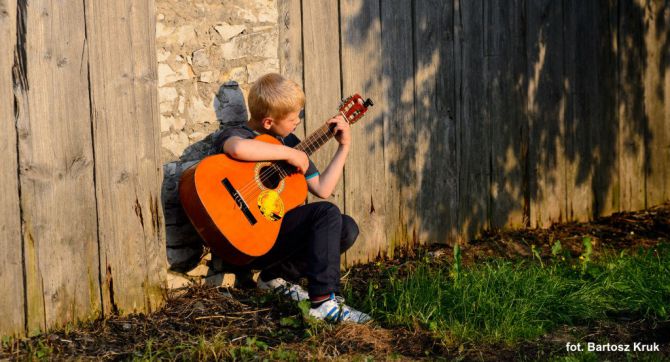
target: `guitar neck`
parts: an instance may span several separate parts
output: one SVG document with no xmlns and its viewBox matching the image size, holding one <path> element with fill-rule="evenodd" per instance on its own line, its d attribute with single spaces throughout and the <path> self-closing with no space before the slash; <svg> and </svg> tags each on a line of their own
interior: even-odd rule
<svg viewBox="0 0 670 362">
<path fill-rule="evenodd" d="M 333 130 L 336 125 L 325 123 L 318 129 L 297 145 L 294 148 L 304 152 L 309 156 L 330 140 L 336 134 Z M 364 100 L 357 94 L 355 94 L 343 100 L 338 113 L 352 126 L 367 110 L 373 104 L 371 99 Z M 274 163 L 272 167 L 277 171 L 280 177 L 284 177 L 296 171 L 295 168 L 284 161 Z"/>
<path fill-rule="evenodd" d="M 339 114 L 352 126 L 367 110 L 373 103 L 371 99 L 364 100 L 357 93 L 343 100 L 339 110 Z M 308 137 L 295 147 L 295 148 L 304 152 L 308 155 L 312 154 L 331 139 L 336 134 L 332 129 L 336 126 L 325 123 Z"/>
<path fill-rule="evenodd" d="M 326 143 L 334 136 L 335 132 L 332 131 L 330 125 L 327 123 L 323 125 L 295 147 L 295 148 L 304 152 L 308 155 L 311 155 L 322 146 Z"/>
</svg>

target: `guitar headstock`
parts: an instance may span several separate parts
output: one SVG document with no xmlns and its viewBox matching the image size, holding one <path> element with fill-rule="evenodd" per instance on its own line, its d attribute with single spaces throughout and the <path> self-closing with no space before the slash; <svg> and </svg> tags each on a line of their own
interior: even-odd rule
<svg viewBox="0 0 670 362">
<path fill-rule="evenodd" d="M 342 100 L 342 104 L 340 106 L 339 111 L 345 118 L 349 124 L 352 124 L 362 117 L 369 107 L 374 105 L 370 98 L 364 101 L 360 95 L 357 93 L 347 98 Z"/>
</svg>

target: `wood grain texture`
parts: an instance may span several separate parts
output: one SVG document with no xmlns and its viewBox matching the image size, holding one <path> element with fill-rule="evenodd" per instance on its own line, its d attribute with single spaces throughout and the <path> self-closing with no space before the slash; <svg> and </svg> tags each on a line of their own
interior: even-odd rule
<svg viewBox="0 0 670 362">
<path fill-rule="evenodd" d="M 456 31 L 455 48 L 457 67 L 456 78 L 457 86 L 456 90 L 458 117 L 457 127 L 459 167 L 458 178 L 459 190 L 458 223 L 460 230 L 460 238 L 467 242 L 489 226 L 489 198 L 491 167 L 490 160 L 491 152 L 489 111 L 486 94 L 487 78 L 487 59 L 484 47 L 484 2 L 479 0 L 457 1 L 455 3 L 455 27 Z"/>
<path fill-rule="evenodd" d="M 279 24 L 279 51 L 280 73 L 284 76 L 294 81 L 304 88 L 303 79 L 303 58 L 302 35 L 302 13 L 300 0 L 278 0 Z M 302 140 L 305 136 L 305 123 L 303 123 L 294 133 Z"/>
<path fill-rule="evenodd" d="M 96 163 L 96 191 L 100 229 L 100 271 L 103 277 L 103 298 L 105 314 L 117 310 L 123 313 L 154 311 L 162 304 L 161 288 L 166 279 L 166 253 L 163 216 L 159 199 L 162 172 L 161 168 L 156 79 L 154 2 L 150 0 L 140 1 L 127 0 L 108 2 L 86 2 L 86 16 L 90 58 L 97 60 L 91 62 L 90 75 Z"/>
<path fill-rule="evenodd" d="M 664 120 L 663 125 L 659 131 L 664 133 L 665 144 L 658 142 L 663 145 L 664 151 L 663 157 L 657 163 L 657 169 L 662 168 L 666 170 L 666 175 L 670 164 L 670 73 L 670 6 L 665 6 L 662 13 L 659 13 L 657 19 L 663 19 L 663 27 L 658 26 L 657 32 L 664 34 L 664 40 L 657 43 L 662 54 L 660 63 L 663 68 L 659 82 L 662 82 L 663 86 L 664 97 L 662 103 L 664 106 Z M 666 176 L 664 185 L 665 194 L 660 198 L 666 201 L 670 200 L 670 187 L 667 182 L 670 182 L 670 176 Z M 651 199 L 656 203 L 656 198 Z"/>
<path fill-rule="evenodd" d="M 413 23 L 411 2 L 399 0 L 381 2 L 381 26 L 382 56 L 383 98 L 376 104 L 383 110 L 385 171 L 387 202 L 386 228 L 388 240 L 388 251 L 391 256 L 396 248 L 413 248 L 417 242 L 416 234 L 418 226 L 416 221 L 417 215 L 416 155 L 417 151 L 414 105 L 414 73 L 412 29 Z"/>
<path fill-rule="evenodd" d="M 526 90 L 527 92 L 525 37 L 525 0 L 508 1 L 498 0 L 485 3 L 485 49 L 487 61 L 487 80 L 488 117 L 490 121 L 491 162 L 491 188 L 490 225 L 494 228 L 519 228 L 527 225 L 529 215 L 528 184 L 527 176 L 528 122 L 526 115 Z"/>
<path fill-rule="evenodd" d="M 371 107 L 361 121 L 352 127 L 352 146 L 345 169 L 345 212 L 353 217 L 359 225 L 360 233 L 355 245 L 346 253 L 347 263 L 368 261 L 385 252 L 387 248 L 386 218 L 386 186 L 384 176 L 385 169 L 382 107 Z M 368 0 L 346 0 L 340 2 L 341 28 L 342 89 L 344 94 L 358 93 L 365 98 L 370 98 L 374 101 L 382 98 L 381 24 L 379 2 Z"/>
<path fill-rule="evenodd" d="M 638 210 L 646 207 L 645 160 L 647 156 L 646 148 L 648 131 L 648 120 L 644 107 L 644 64 L 646 56 L 646 51 L 643 33 L 644 29 L 644 1 L 622 0 L 619 4 L 619 13 L 629 15 L 620 17 L 619 22 L 618 35 L 619 93 L 618 98 L 619 108 L 619 137 L 618 142 L 619 148 L 620 180 L 621 184 L 620 195 L 621 210 Z"/>
<path fill-rule="evenodd" d="M 338 9 L 337 2 L 325 0 L 307 1 L 302 3 L 303 20 L 304 62 L 304 89 L 306 94 L 305 119 L 305 131 L 308 136 L 318 129 L 331 117 L 337 114 L 342 95 L 340 73 L 340 63 Z M 325 145 L 311 157 L 319 170 L 323 171 L 329 163 L 338 147 L 337 141 L 332 140 Z M 333 202 L 344 212 L 345 208 L 343 182 L 344 176 L 337 185 L 328 201 Z M 320 200 L 310 194 L 308 199 L 310 202 Z M 362 124 L 356 124 L 353 128 L 360 128 Z M 363 122 L 368 122 L 364 118 Z"/>
<path fill-rule="evenodd" d="M 596 80 L 597 85 L 596 94 L 592 95 L 597 108 L 596 117 L 591 124 L 592 135 L 597 135 L 592 142 L 597 147 L 596 151 L 594 171 L 595 175 L 593 189 L 595 205 L 593 209 L 596 216 L 604 216 L 609 215 L 620 210 L 620 183 L 618 135 L 619 130 L 618 117 L 618 70 L 617 66 L 618 50 L 617 40 L 618 6 L 618 0 L 600 0 L 597 4 L 597 28 L 596 35 L 599 39 L 597 43 Z"/>
<path fill-rule="evenodd" d="M 414 77 L 415 89 L 416 139 L 406 141 L 416 143 L 418 148 L 416 157 L 418 198 L 418 239 L 423 243 L 443 243 L 456 241 L 459 236 L 458 214 L 459 198 L 458 170 L 460 166 L 457 153 L 456 102 L 455 90 L 457 86 L 455 74 L 457 56 L 454 50 L 454 11 L 452 3 L 436 0 L 423 0 L 414 2 L 414 28 L 415 72 Z"/>
<path fill-rule="evenodd" d="M 527 103 L 529 118 L 529 173 L 531 205 L 530 210 L 530 226 L 535 227 L 547 227 L 556 222 L 564 221 L 566 214 L 565 156 L 565 131 L 564 114 L 565 100 L 563 96 L 563 21 L 562 6 L 560 2 L 544 0 L 542 1 L 527 1 L 527 58 L 528 96 Z"/>
<path fill-rule="evenodd" d="M 19 161 L 26 285 L 27 329 L 30 334 L 48 327 L 56 327 L 75 320 L 99 315 L 100 303 L 97 227 L 90 116 L 88 97 L 88 55 L 86 51 L 84 12 L 83 2 L 54 3 L 47 1 L 31 1 L 20 11 L 26 22 L 25 42 L 26 58 L 26 84 L 17 89 Z"/>
<path fill-rule="evenodd" d="M 0 37 L 5 43 L 0 49 L 0 119 L 4 120 L 0 125 L 0 153 L 5 157 L 0 167 L 0 231 L 0 290 L 4 291 L 0 296 L 0 310 L 10 312 L 4 313 L 0 319 L 0 335 L 16 335 L 24 333 L 25 323 L 24 319 L 25 313 L 23 267 L 21 250 L 22 246 L 17 161 L 17 135 L 15 125 L 13 83 L 12 70 L 17 39 L 17 4 L 15 0 L 0 0 Z"/>
<path fill-rule="evenodd" d="M 644 85 L 644 103 L 649 125 L 648 126 L 649 131 L 647 147 L 647 157 L 646 180 L 647 187 L 646 192 L 647 206 L 657 205 L 670 200 L 670 110 L 669 102 L 670 98 L 670 8 L 668 2 L 652 1 L 645 7 L 644 18 L 644 41 L 647 51 L 645 62 Z"/>
<path fill-rule="evenodd" d="M 593 188 L 595 180 L 594 169 L 596 165 L 597 150 L 593 149 L 597 146 L 598 130 L 590 127 L 601 119 L 599 104 L 596 100 L 598 88 L 598 29 L 599 15 L 596 2 L 587 2 L 570 0 L 563 3 L 565 25 L 564 37 L 565 79 L 563 85 L 565 101 L 565 112 L 566 174 L 567 220 L 573 221 L 589 221 L 595 213 L 595 202 Z"/>
<path fill-rule="evenodd" d="M 586 221 L 605 214 L 609 214 L 619 208 L 612 202 L 619 197 L 611 196 L 618 191 L 618 167 L 616 155 L 616 149 L 618 126 L 615 116 L 616 108 L 616 68 L 614 64 L 616 45 L 612 32 L 610 18 L 612 10 L 616 11 L 616 6 L 607 1 L 591 2 L 568 1 L 563 4 L 566 21 L 564 35 L 565 78 L 564 89 L 566 100 L 566 187 L 568 220 Z"/>
</svg>

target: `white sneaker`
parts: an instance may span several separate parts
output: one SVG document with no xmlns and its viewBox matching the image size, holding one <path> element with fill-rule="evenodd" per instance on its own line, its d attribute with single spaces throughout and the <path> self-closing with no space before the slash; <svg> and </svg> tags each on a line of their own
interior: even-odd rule
<svg viewBox="0 0 670 362">
<path fill-rule="evenodd" d="M 331 294 L 330 299 L 329 299 L 321 304 L 316 308 L 310 308 L 309 315 L 317 319 L 324 320 L 335 323 L 342 322 L 365 323 L 373 320 L 368 314 L 356 310 L 344 304 L 344 298 Z"/>
<path fill-rule="evenodd" d="M 291 283 L 287 281 L 282 278 L 276 278 L 266 282 L 259 278 L 258 277 L 257 287 L 262 290 L 269 290 L 282 295 L 286 295 L 290 297 L 293 301 L 298 301 L 308 300 L 309 296 L 307 292 L 300 285 Z"/>
</svg>

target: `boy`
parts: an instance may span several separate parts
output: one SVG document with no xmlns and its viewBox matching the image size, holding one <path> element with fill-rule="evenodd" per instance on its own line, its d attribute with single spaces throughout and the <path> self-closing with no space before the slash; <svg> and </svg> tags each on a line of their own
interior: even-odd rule
<svg viewBox="0 0 670 362">
<path fill-rule="evenodd" d="M 368 315 L 345 305 L 343 299 L 335 294 L 339 292 L 340 266 L 340 254 L 352 246 L 358 234 L 358 228 L 353 218 L 342 214 L 334 204 L 325 201 L 303 205 L 287 212 L 284 216 L 278 237 L 272 249 L 266 254 L 256 259 L 248 266 L 252 269 L 262 269 L 258 281 L 258 288 L 279 291 L 297 301 L 310 299 L 311 303 L 309 314 L 315 318 L 335 322 L 346 321 L 361 323 L 371 320 Z M 272 72 L 261 77 L 251 87 L 248 99 L 250 118 L 246 124 L 235 125 L 223 131 L 219 138 L 224 152 L 231 157 L 246 161 L 284 160 L 306 176 L 309 192 L 324 199 L 331 195 L 341 175 L 349 151 L 351 139 L 349 125 L 341 115 L 327 121 L 337 132 L 335 136 L 339 146 L 329 165 L 321 174 L 305 153 L 292 148 L 301 141 L 292 133 L 301 122 L 300 114 L 305 102 L 304 94 L 297 84 Z M 283 146 L 252 140 L 259 134 L 269 134 L 282 141 Z M 302 275 L 308 279 L 308 292 L 295 283 Z"/>
</svg>

